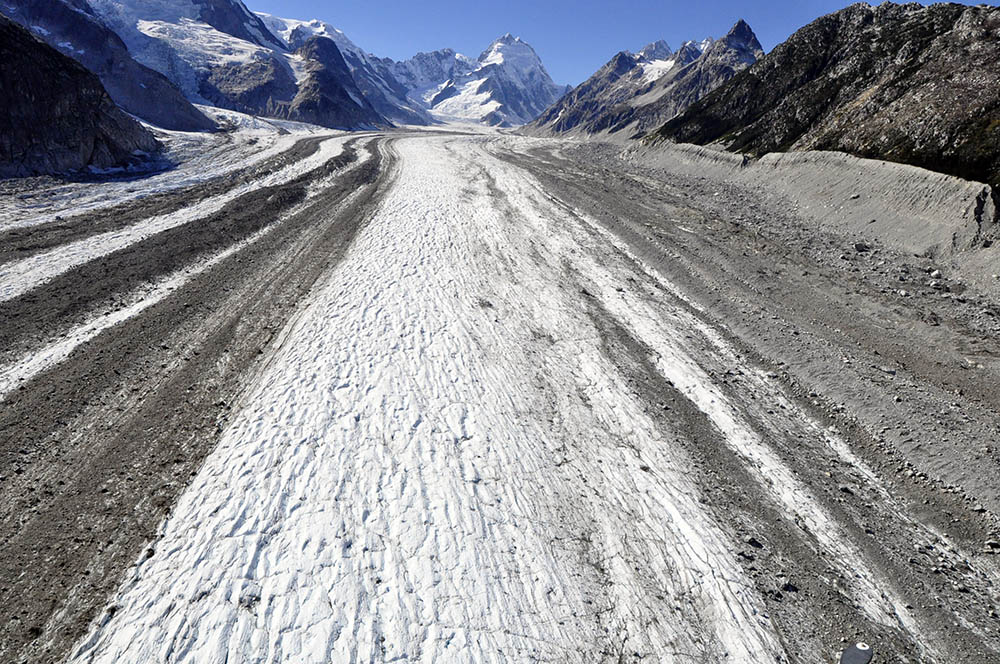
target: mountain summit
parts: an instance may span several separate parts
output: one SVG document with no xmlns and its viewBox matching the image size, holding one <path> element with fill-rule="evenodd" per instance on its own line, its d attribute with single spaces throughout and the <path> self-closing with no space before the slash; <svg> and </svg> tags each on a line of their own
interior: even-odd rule
<svg viewBox="0 0 1000 664">
<path fill-rule="evenodd" d="M 528 133 L 543 134 L 579 133 L 583 134 L 618 133 L 628 137 L 656 128 L 735 76 L 763 56 L 763 50 L 753 31 L 745 21 L 739 20 L 725 36 L 717 40 L 687 41 L 674 53 L 663 40 L 648 45 L 635 55 L 625 52 L 618 53 L 608 64 L 546 111 L 528 129 Z"/>
<path fill-rule="evenodd" d="M 419 54 L 410 60 L 391 64 L 398 80 L 410 86 L 409 97 L 438 120 L 482 123 L 497 126 L 521 125 L 531 121 L 563 94 L 566 89 L 554 83 L 533 48 L 519 37 L 507 33 L 496 40 L 474 60 L 449 49 Z"/>
<path fill-rule="evenodd" d="M 674 53 L 665 40 L 658 40 L 642 48 L 637 55 L 640 60 L 647 61 L 666 60 Z"/>
</svg>

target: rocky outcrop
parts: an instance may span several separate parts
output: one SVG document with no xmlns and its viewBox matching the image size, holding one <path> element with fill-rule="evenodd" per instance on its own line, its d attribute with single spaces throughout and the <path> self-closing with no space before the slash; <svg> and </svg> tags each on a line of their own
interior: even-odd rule
<svg viewBox="0 0 1000 664">
<path fill-rule="evenodd" d="M 138 163 L 149 153 L 159 148 L 153 135 L 115 105 L 96 76 L 75 61 L 61 54 L 6 17 L 0 16 L 0 107 L 0 176 L 5 177 L 55 173 L 88 168 L 108 168 Z"/>
<path fill-rule="evenodd" d="M 16 21 L 65 55 L 76 60 L 99 77 L 107 92 L 116 103 L 130 113 L 150 123 L 166 129 L 186 131 L 212 130 L 216 127 L 215 123 L 194 107 L 172 83 L 162 74 L 139 63 L 131 56 L 125 43 L 95 15 L 85 0 L 1 0 L 0 11 Z"/>
<path fill-rule="evenodd" d="M 663 127 L 651 139 L 703 144 L 718 143 L 730 150 L 759 156 L 776 151 L 833 150 L 859 156 L 913 165 L 992 185 L 995 192 L 1000 181 L 1000 30 L 1000 8 L 943 4 L 927 6 L 885 4 L 875 7 L 860 3 L 822 18 L 800 30 L 761 61 Z"/>
<path fill-rule="evenodd" d="M 355 83 L 349 68 L 336 44 L 330 39 L 323 37 L 312 37 L 295 53 L 307 62 L 305 79 L 301 82 L 294 98 L 288 104 L 273 104 L 268 109 L 269 115 L 336 128 L 351 128 L 385 126 L 388 122 L 368 104 Z"/>
<path fill-rule="evenodd" d="M 199 19 L 221 32 L 249 42 L 257 44 L 266 48 L 281 49 L 283 45 L 280 40 L 273 35 L 260 17 L 253 13 L 241 2 L 235 2 L 231 0 L 190 0 L 199 7 Z"/>
<path fill-rule="evenodd" d="M 332 128 L 355 129 L 364 127 L 387 126 L 391 124 L 368 103 L 356 84 L 349 68 L 336 44 L 326 37 L 311 37 L 293 54 L 302 64 L 299 81 L 286 60 L 277 56 L 260 58 L 249 62 L 218 66 L 210 70 L 201 88 L 201 94 L 217 105 L 246 113 L 310 123 Z"/>
<path fill-rule="evenodd" d="M 265 115 L 274 104 L 293 99 L 299 90 L 296 80 L 287 63 L 277 57 L 264 57 L 245 63 L 235 63 L 220 65 L 208 70 L 199 90 L 200 95 L 216 106 L 254 115 Z"/>
<path fill-rule="evenodd" d="M 636 55 L 626 52 L 620 53 L 593 76 L 543 113 L 526 131 L 538 135 L 574 133 L 590 135 L 599 133 L 618 134 L 630 137 L 658 127 L 755 62 L 764 52 L 749 25 L 740 20 L 723 39 L 700 42 L 688 41 L 674 54 L 663 41 L 651 43 Z"/>
</svg>

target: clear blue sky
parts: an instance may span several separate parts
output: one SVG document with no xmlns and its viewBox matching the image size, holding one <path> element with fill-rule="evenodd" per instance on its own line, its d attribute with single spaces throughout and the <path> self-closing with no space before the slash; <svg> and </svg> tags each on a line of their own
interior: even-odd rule
<svg viewBox="0 0 1000 664">
<path fill-rule="evenodd" d="M 532 44 L 557 83 L 578 85 L 622 49 L 636 51 L 646 44 L 662 37 L 674 48 L 686 40 L 722 36 L 740 17 L 747 20 L 767 51 L 785 39 L 795 30 L 818 17 L 852 4 L 847 0 L 774 0 L 755 2 L 732 0 L 633 0 L 629 2 L 589 0 L 507 0 L 498 3 L 446 0 L 377 0 L 373 2 L 333 2 L 329 0 L 244 0 L 250 9 L 296 19 L 320 18 L 343 30 L 360 47 L 379 56 L 403 60 L 418 52 L 450 47 L 474 58 L 497 37 L 509 31 Z"/>
</svg>

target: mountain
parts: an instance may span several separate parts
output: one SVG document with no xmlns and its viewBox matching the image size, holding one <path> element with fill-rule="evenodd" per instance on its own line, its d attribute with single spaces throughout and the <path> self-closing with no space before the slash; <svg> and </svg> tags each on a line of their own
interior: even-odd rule
<svg viewBox="0 0 1000 664">
<path fill-rule="evenodd" d="M 408 61 L 387 63 L 396 78 L 409 89 L 408 97 L 439 121 L 471 122 L 497 126 L 521 125 L 529 122 L 566 92 L 566 88 L 554 83 L 533 48 L 519 38 L 508 34 L 493 42 L 475 61 L 450 49 L 420 54 Z"/>
<path fill-rule="evenodd" d="M 325 37 L 335 42 L 349 67 L 356 85 L 367 102 L 379 113 L 395 123 L 425 125 L 431 122 L 430 118 L 420 107 L 407 100 L 409 89 L 396 79 L 388 63 L 365 52 L 355 44 L 340 30 L 322 21 L 317 20 L 303 21 L 282 18 L 262 13 L 257 14 L 272 33 L 282 39 L 287 48 L 293 50 L 301 48 L 311 37 Z"/>
<path fill-rule="evenodd" d="M 0 176 L 5 177 L 53 173 L 90 168 L 106 168 L 129 165 L 141 160 L 145 153 L 156 151 L 159 146 L 150 132 L 116 106 L 97 77 L 74 60 L 54 49 L 8 18 L 0 16 L 0 108 Z"/>
<path fill-rule="evenodd" d="M 673 54 L 673 52 L 665 40 L 657 40 L 640 50 L 638 54 L 638 59 L 647 62 L 651 62 L 664 60 L 668 60 Z"/>
<path fill-rule="evenodd" d="M 167 78 L 133 59 L 124 42 L 97 17 L 85 0 L 0 0 L 0 12 L 29 29 L 38 37 L 67 56 L 73 58 L 99 77 L 106 91 L 117 104 L 130 113 L 164 129 L 194 131 L 214 129 L 216 124 L 195 108 Z"/>
<path fill-rule="evenodd" d="M 777 150 L 834 150 L 859 156 L 909 164 L 1000 186 L 1000 32 L 1000 8 L 941 4 L 924 7 L 916 4 L 896 5 L 888 3 L 875 7 L 860 3 L 821 18 L 800 30 L 755 65 L 660 129 L 650 140 L 668 140 L 701 144 L 718 143 L 730 150 L 758 155 Z"/>
<path fill-rule="evenodd" d="M 293 99 L 288 103 L 272 101 L 266 110 L 266 115 L 297 120 L 329 127 L 358 127 L 380 123 L 381 119 L 361 93 L 341 52 L 333 40 L 325 37 L 310 37 L 294 54 L 305 62 L 304 76 Z"/>
<path fill-rule="evenodd" d="M 396 62 L 384 58 L 383 63 L 387 66 L 394 76 L 406 89 L 409 97 L 425 107 L 429 107 L 431 101 L 439 88 L 454 78 L 467 75 L 476 69 L 478 64 L 475 60 L 458 53 L 451 49 L 444 49 L 426 53 L 420 53 L 406 61 Z"/>
<path fill-rule="evenodd" d="M 334 40 L 325 36 L 311 35 L 292 46 L 271 31 L 263 18 L 249 11 L 240 0 L 88 0 L 96 12 L 122 38 L 137 61 L 162 73 L 181 89 L 189 100 L 247 113 L 321 124 L 328 127 L 350 129 L 390 125 L 389 121 L 375 109 L 358 87 Z M 324 41 L 327 45 L 307 44 L 313 38 Z"/>
<path fill-rule="evenodd" d="M 687 41 L 675 54 L 664 41 L 654 42 L 635 55 L 627 52 L 619 53 L 604 67 L 542 114 L 526 131 L 535 134 L 577 134 L 620 133 L 629 137 L 658 127 L 762 57 L 763 51 L 749 24 L 741 20 L 720 40 Z"/>
</svg>

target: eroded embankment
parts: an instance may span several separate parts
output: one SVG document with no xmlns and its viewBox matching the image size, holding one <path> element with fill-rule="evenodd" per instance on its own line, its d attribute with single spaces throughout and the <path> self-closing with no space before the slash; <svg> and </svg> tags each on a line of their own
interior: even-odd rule
<svg viewBox="0 0 1000 664">
<path fill-rule="evenodd" d="M 991 244 L 997 217 L 997 208 L 990 186 L 910 166 L 856 157 L 835 152 L 772 153 L 756 161 L 744 156 L 692 145 L 670 144 L 624 151 L 626 160 L 684 176 L 698 176 L 749 186 L 782 196 L 799 216 L 824 230 L 865 238 L 908 253 L 939 257 Z"/>
</svg>

